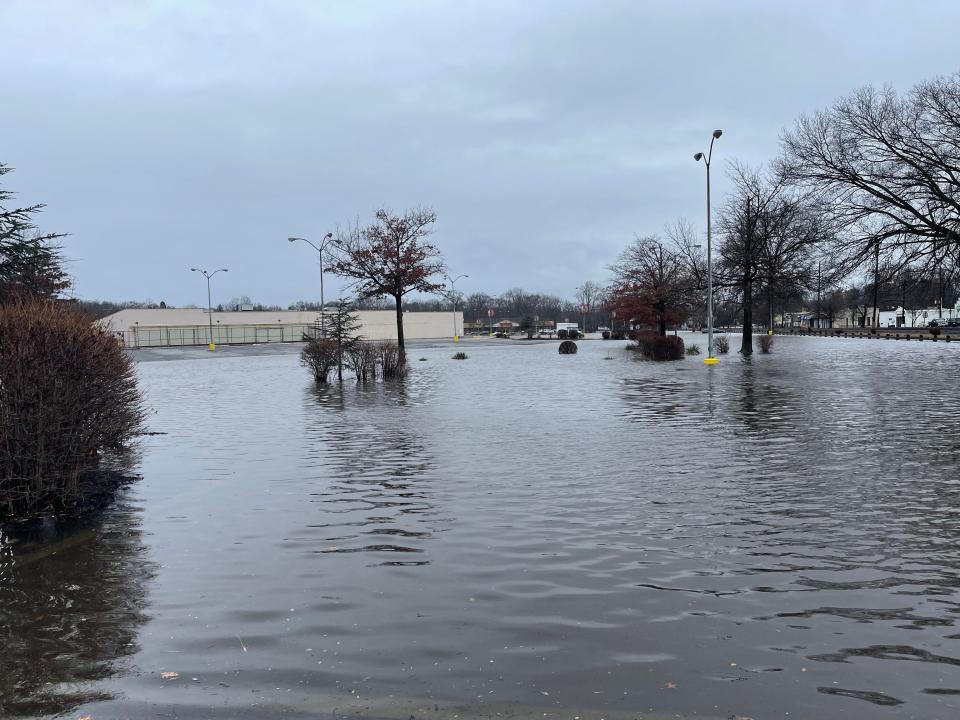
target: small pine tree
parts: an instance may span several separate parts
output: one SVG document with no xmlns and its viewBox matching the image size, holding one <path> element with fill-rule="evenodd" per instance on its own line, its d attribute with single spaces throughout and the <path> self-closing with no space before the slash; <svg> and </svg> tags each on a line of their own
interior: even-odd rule
<svg viewBox="0 0 960 720">
<path fill-rule="evenodd" d="M 338 380 L 342 382 L 342 370 L 345 354 L 352 345 L 361 340 L 361 336 L 357 332 L 360 327 L 360 320 L 348 299 L 340 298 L 337 302 L 331 314 L 325 317 L 325 322 L 327 337 L 337 343 L 337 364 Z"/>
<path fill-rule="evenodd" d="M 38 231 L 33 221 L 35 216 L 45 207 L 41 204 L 18 208 L 7 207 L 7 203 L 13 199 L 14 193 L 0 188 L 0 304 L 10 302 L 19 297 L 31 296 L 43 298 L 57 296 L 71 285 L 64 268 L 60 247 L 56 241 L 64 235 Z M 0 162 L 0 178 L 13 169 Z"/>
</svg>

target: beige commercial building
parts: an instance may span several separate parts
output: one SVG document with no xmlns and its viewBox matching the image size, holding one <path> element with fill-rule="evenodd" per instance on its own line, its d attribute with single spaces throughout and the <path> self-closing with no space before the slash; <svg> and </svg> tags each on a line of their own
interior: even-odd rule
<svg viewBox="0 0 960 720">
<path fill-rule="evenodd" d="M 320 313 L 316 311 L 245 311 L 212 313 L 212 339 L 208 314 L 204 309 L 126 309 L 110 315 L 96 322 L 115 335 L 128 347 L 151 347 L 220 344 L 244 344 L 301 341 L 305 334 L 315 334 L 320 327 Z M 449 338 L 464 331 L 462 312 L 404 312 L 404 335 L 407 340 Z M 397 339 L 396 315 L 393 310 L 357 311 L 360 322 L 359 335 L 368 340 Z"/>
</svg>

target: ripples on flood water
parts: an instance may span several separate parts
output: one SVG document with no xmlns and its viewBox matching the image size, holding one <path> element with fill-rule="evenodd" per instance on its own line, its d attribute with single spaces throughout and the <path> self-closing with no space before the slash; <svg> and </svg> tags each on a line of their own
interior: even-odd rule
<svg viewBox="0 0 960 720">
<path fill-rule="evenodd" d="M 554 343 L 463 343 L 468 361 L 451 361 L 452 345 L 411 349 L 412 372 L 404 382 L 316 389 L 290 347 L 280 354 L 143 362 L 138 367 L 154 414 L 141 448 L 141 478 L 103 518 L 66 537 L 6 538 L 0 548 L 0 704 L 9 714 L 111 717 L 312 717 L 354 713 L 372 717 L 637 717 L 644 717 L 960 718 L 960 426 L 956 344 L 778 337 L 774 354 L 744 360 L 732 354 L 711 370 L 696 358 L 661 365 L 637 360 L 617 342 L 583 341 L 576 356 L 559 356 Z"/>
</svg>

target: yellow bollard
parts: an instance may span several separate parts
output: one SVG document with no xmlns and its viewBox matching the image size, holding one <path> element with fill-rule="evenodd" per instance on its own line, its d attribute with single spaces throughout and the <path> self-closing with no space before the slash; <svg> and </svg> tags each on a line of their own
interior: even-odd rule
<svg viewBox="0 0 960 720">
<path fill-rule="evenodd" d="M 719 363 L 719 362 L 718 358 L 714 357 L 708 357 L 703 360 L 705 365 L 715 365 Z"/>
<path fill-rule="evenodd" d="M 455 343 L 459 341 L 459 336 L 455 335 L 453 336 L 453 340 Z"/>
<path fill-rule="evenodd" d="M 210 343 L 208 347 L 209 347 L 209 351 L 215 351 L 215 347 L 216 347 L 214 343 Z"/>
</svg>

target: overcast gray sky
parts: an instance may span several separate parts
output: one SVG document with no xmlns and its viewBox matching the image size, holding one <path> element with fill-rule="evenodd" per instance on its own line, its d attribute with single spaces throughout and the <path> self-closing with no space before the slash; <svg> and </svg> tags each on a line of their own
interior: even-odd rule
<svg viewBox="0 0 960 720">
<path fill-rule="evenodd" d="M 71 232 L 66 244 L 78 297 L 165 300 L 171 304 L 205 303 L 205 287 L 190 266 L 230 268 L 215 279 L 214 302 L 247 293 L 258 302 L 284 304 L 318 296 L 318 267 L 309 247 L 284 242 L 292 234 L 318 238 L 338 224 L 368 219 L 377 207 L 433 206 L 439 216 L 434 239 L 454 273 L 469 273 L 457 289 L 498 293 L 513 286 L 570 297 L 584 280 L 605 281 L 606 267 L 634 234 L 654 233 L 679 215 L 704 226 L 704 168 L 691 160 L 717 126 L 725 131 L 715 150 L 715 203 L 726 189 L 723 163 L 732 158 L 759 164 L 776 154 L 779 134 L 800 113 L 812 111 L 863 84 L 890 84 L 902 90 L 923 79 L 960 70 L 960 2 L 635 1 L 379 2 L 144 0 L 0 0 L 0 160 L 17 168 L 5 181 L 23 203 L 44 201 L 43 229 Z M 338 295 L 339 280 L 327 275 L 327 299 Z"/>
</svg>

